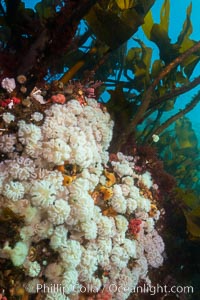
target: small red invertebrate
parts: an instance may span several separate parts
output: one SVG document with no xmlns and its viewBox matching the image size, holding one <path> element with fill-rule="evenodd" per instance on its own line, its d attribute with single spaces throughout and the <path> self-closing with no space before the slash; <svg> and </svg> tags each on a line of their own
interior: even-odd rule
<svg viewBox="0 0 200 300">
<path fill-rule="evenodd" d="M 57 103 L 64 104 L 66 100 L 65 96 L 62 94 L 57 94 L 52 96 L 51 97 L 51 101 L 55 103 Z"/>
<path fill-rule="evenodd" d="M 0 300 L 7 300 L 7 297 L 3 296 L 2 292 L 1 294 L 0 292 Z"/>
<path fill-rule="evenodd" d="M 9 98 L 2 100 L 0 100 L 0 106 L 5 107 L 6 107 L 13 108 L 11 107 L 15 104 L 19 104 L 21 101 L 20 99 L 16 97 L 11 97 L 13 98 Z"/>
<path fill-rule="evenodd" d="M 11 101 L 12 99 L 14 104 L 18 104 L 22 101 L 20 99 L 16 97 L 12 97 Z"/>
<path fill-rule="evenodd" d="M 141 227 L 140 226 L 142 222 L 140 219 L 131 219 L 129 223 L 129 226 L 128 227 L 131 234 L 136 235 L 140 232 Z"/>
</svg>

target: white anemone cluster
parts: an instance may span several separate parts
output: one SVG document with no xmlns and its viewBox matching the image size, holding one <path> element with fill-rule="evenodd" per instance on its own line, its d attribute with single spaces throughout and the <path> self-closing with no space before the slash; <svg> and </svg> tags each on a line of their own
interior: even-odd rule
<svg viewBox="0 0 200 300">
<path fill-rule="evenodd" d="M 108 159 L 108 149 L 112 136 L 113 123 L 108 113 L 102 110 L 94 99 L 88 99 L 88 104 L 83 106 L 76 100 L 72 100 L 63 105 L 54 104 L 44 112 L 43 124 L 39 126 L 34 123 L 28 123 L 23 120 L 18 121 L 18 131 L 14 134 L 0 136 L 0 150 L 8 154 L 6 160 L 0 163 L 1 175 L 0 179 L 1 207 L 10 207 L 14 213 L 24 216 L 24 223 L 20 232 L 20 240 L 12 247 L 7 243 L 0 251 L 0 256 L 10 259 L 14 266 L 21 268 L 27 277 L 25 287 L 30 294 L 36 292 L 36 285 L 43 277 L 47 286 L 54 284 L 62 285 L 65 291 L 65 295 L 59 291 L 46 294 L 46 299 L 73 299 L 79 293 L 79 289 L 74 287 L 91 285 L 98 290 L 104 286 L 108 288 L 112 284 L 117 286 L 124 285 L 129 285 L 123 290 L 113 292 L 113 299 L 127 299 L 131 291 L 138 283 L 140 279 L 148 279 L 148 266 L 159 267 L 162 263 L 162 253 L 164 249 L 162 239 L 154 228 L 157 218 L 148 216 L 152 201 L 140 193 L 140 188 L 135 185 L 135 180 L 142 182 L 147 189 L 153 188 L 153 181 L 149 172 L 139 176 L 134 168 L 134 158 L 118 153 L 116 161 L 110 162 L 118 181 L 113 183 L 111 196 L 108 200 L 102 199 L 103 205 L 108 205 L 109 209 L 115 213 L 103 213 L 101 206 L 96 203 L 93 194 L 107 180 L 103 171 L 107 167 Z M 142 230 L 138 238 L 130 234 L 128 228 L 130 218 L 142 214 Z M 64 167 L 66 163 L 79 169 L 76 174 L 68 183 L 64 185 L 64 175 L 59 166 Z M 47 242 L 41 257 L 37 256 L 31 260 L 30 255 L 32 247 L 42 242 Z M 17 149 L 17 143 L 21 144 L 20 152 Z M 55 254 L 52 258 L 48 251 Z"/>
</svg>

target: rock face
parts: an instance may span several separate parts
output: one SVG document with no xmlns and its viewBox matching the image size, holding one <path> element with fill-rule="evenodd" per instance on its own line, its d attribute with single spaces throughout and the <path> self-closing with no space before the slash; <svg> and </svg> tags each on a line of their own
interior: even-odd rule
<svg viewBox="0 0 200 300">
<path fill-rule="evenodd" d="M 16 116 L 14 112 L 4 112 L 4 127 L 8 126 L 15 120 L 17 128 L 0 136 L 0 150 L 4 156 L 0 164 L 0 200 L 0 211 L 2 218 L 6 210 L 15 217 L 15 238 L 5 234 L 1 244 L 0 255 L 5 263 L 10 260 L 13 266 L 13 273 L 17 272 L 21 274 L 19 280 L 26 291 L 31 294 L 37 293 L 46 299 L 78 299 L 84 295 L 88 295 L 88 299 L 106 299 L 125 300 L 135 288 L 140 280 L 144 280 L 149 284 L 148 271 L 149 266 L 158 268 L 163 262 L 164 243 L 155 228 L 155 224 L 159 218 L 160 213 L 156 205 L 155 194 L 158 198 L 158 186 L 153 181 L 149 172 L 140 172 L 134 167 L 138 157 L 126 156 L 121 153 L 109 156 L 108 149 L 112 137 L 113 123 L 108 113 L 93 99 L 87 98 L 81 102 L 75 99 L 62 103 L 52 103 L 48 108 L 34 111 L 30 120 L 23 119 L 23 114 Z"/>
</svg>

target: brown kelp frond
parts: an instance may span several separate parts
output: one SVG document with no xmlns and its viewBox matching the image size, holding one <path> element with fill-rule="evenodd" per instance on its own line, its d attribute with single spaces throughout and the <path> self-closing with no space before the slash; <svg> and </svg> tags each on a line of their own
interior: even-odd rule
<svg viewBox="0 0 200 300">
<path fill-rule="evenodd" d="M 184 109 L 182 109 L 177 113 L 168 119 L 161 125 L 157 128 L 156 127 L 152 134 L 160 135 L 161 133 L 173 123 L 177 120 L 184 116 L 186 114 L 190 111 L 199 103 L 200 99 L 200 90 L 193 98 L 190 103 L 188 103 Z M 148 141 L 147 140 L 149 137 L 146 139 L 144 140 Z"/>
</svg>

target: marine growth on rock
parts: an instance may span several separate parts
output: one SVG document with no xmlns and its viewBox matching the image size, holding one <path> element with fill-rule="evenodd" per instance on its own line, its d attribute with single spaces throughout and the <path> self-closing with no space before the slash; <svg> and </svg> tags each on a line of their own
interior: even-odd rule
<svg viewBox="0 0 200 300">
<path fill-rule="evenodd" d="M 65 99 L 63 86 L 63 93 L 53 95 L 42 103 L 33 97 L 29 97 L 30 104 L 27 108 L 24 100 L 10 108 L 3 106 L 2 129 L 0 139 L 1 160 L 0 165 L 0 216 L 2 220 L 6 211 L 10 216 L 15 236 L 5 233 L 0 245 L 0 256 L 6 270 L 8 263 L 12 266 L 13 276 L 20 274 L 15 281 L 22 288 L 24 294 L 40 294 L 43 299 L 78 299 L 84 295 L 90 299 L 105 299 L 126 300 L 141 280 L 150 283 L 149 268 L 159 268 L 163 263 L 164 242 L 155 227 L 160 216 L 159 203 L 159 190 L 149 171 L 139 171 L 135 164 L 139 158 L 125 155 L 120 152 L 109 156 L 108 150 L 112 136 L 114 124 L 108 112 L 95 99 L 82 96 L 80 102 L 80 95 L 69 100 Z M 4 226 L 9 225 L 5 219 Z M 8 113 L 14 116 L 8 118 Z"/>
</svg>

